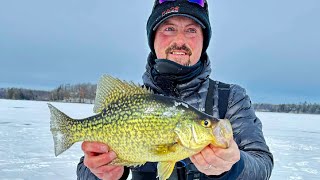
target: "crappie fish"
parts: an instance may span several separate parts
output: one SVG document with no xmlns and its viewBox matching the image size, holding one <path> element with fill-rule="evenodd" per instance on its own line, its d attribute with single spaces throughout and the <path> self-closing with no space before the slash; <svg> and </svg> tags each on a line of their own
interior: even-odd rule
<svg viewBox="0 0 320 180">
<path fill-rule="evenodd" d="M 96 141 L 105 143 L 117 154 L 117 158 L 109 164 L 111 165 L 132 166 L 137 166 L 145 164 L 147 162 L 158 162 L 158 176 L 160 180 L 164 180 L 170 177 L 176 162 L 191 156 L 199 152 L 208 145 L 212 144 L 217 147 L 227 148 L 233 136 L 232 128 L 228 120 L 224 119 L 220 120 L 201 112 L 184 102 L 180 100 L 173 98 L 155 94 L 149 90 L 133 83 L 125 82 L 107 75 L 104 75 L 98 84 L 94 109 L 95 115 L 87 118 L 76 120 L 71 118 L 48 103 L 51 114 L 50 129 L 53 134 L 55 154 L 57 156 L 72 146 L 75 142 L 84 141 Z"/>
</svg>

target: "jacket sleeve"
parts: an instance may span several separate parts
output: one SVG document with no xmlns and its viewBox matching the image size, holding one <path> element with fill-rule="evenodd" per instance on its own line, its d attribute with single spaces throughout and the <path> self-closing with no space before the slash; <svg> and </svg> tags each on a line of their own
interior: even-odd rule
<svg viewBox="0 0 320 180">
<path fill-rule="evenodd" d="M 230 120 L 233 130 L 234 139 L 238 146 L 240 150 L 240 160 L 235 164 L 233 166 L 230 171 L 226 172 L 219 176 L 208 176 L 212 179 L 216 179 L 223 180 L 227 179 L 260 180 L 266 180 L 270 178 L 274 163 L 273 161 L 273 157 L 265 141 L 262 130 L 262 123 L 256 115 L 250 100 L 244 89 L 237 85 L 231 85 L 229 98 L 228 105 L 228 109 L 226 114 L 226 118 Z"/>
<path fill-rule="evenodd" d="M 101 180 L 95 176 L 90 170 L 90 169 L 85 166 L 83 162 L 84 160 L 84 156 L 80 158 L 80 161 L 77 166 L 77 180 Z M 128 167 L 124 167 L 124 172 L 121 178 L 119 179 L 122 180 L 126 180 L 130 172 L 130 171 Z"/>
<path fill-rule="evenodd" d="M 77 166 L 77 180 L 98 180 L 100 179 L 96 177 L 90 170 L 90 169 L 85 166 L 83 162 L 84 158 L 84 157 L 85 156 L 81 157 L 80 161 Z"/>
</svg>

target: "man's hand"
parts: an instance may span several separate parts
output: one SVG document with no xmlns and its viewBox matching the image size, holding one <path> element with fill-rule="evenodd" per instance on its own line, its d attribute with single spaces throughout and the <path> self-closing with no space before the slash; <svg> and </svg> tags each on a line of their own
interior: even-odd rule
<svg viewBox="0 0 320 180">
<path fill-rule="evenodd" d="M 236 143 L 233 139 L 230 141 L 230 145 L 231 146 L 226 149 L 217 148 L 210 144 L 209 146 L 205 147 L 202 151 L 197 154 L 193 155 L 190 159 L 192 161 L 199 171 L 207 175 L 219 175 L 225 172 L 230 170 L 233 165 L 234 164 L 240 160 L 240 152 Z"/>
<path fill-rule="evenodd" d="M 109 147 L 105 144 L 96 142 L 90 142 L 86 141 L 82 143 L 82 149 L 85 155 L 84 158 L 84 165 L 89 168 L 92 173 L 99 178 L 105 180 L 116 180 L 120 179 L 124 172 L 124 167 L 122 166 L 112 166 L 108 165 L 110 162 L 116 158 L 116 154 L 112 151 L 109 151 Z"/>
</svg>

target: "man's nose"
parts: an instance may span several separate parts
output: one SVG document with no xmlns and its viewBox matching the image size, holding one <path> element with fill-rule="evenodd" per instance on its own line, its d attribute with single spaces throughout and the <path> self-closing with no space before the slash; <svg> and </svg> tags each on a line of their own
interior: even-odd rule
<svg viewBox="0 0 320 180">
<path fill-rule="evenodd" d="M 186 38 L 184 33 L 182 32 L 178 32 L 175 37 L 174 40 L 174 41 L 177 45 L 178 46 L 180 47 L 181 46 L 185 44 L 186 44 Z"/>
</svg>

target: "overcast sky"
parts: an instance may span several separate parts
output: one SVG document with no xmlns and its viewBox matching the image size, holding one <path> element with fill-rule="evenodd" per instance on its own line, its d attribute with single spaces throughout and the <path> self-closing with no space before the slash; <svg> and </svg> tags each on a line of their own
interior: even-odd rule
<svg viewBox="0 0 320 180">
<path fill-rule="evenodd" d="M 122 79 L 140 82 L 145 68 L 146 58 L 149 51 L 147 44 L 145 25 L 152 8 L 153 0 L 113 1 L 92 0 L 88 1 L 80 0 L 62 0 L 50 1 L 36 0 L 20 1 L 14 0 L 6 1 L 2 0 L 0 4 L 0 87 L 18 87 L 44 89 L 52 89 L 63 83 L 97 82 L 101 75 L 107 73 Z M 320 103 L 320 22 L 320 0 L 270 0 L 266 1 L 246 0 L 239 1 L 223 0 L 209 0 L 209 8 L 213 34 L 208 51 L 212 64 L 213 69 L 211 77 L 225 82 L 238 84 L 246 88 L 253 102 L 290 103 L 297 103 L 306 101 Z"/>
</svg>

